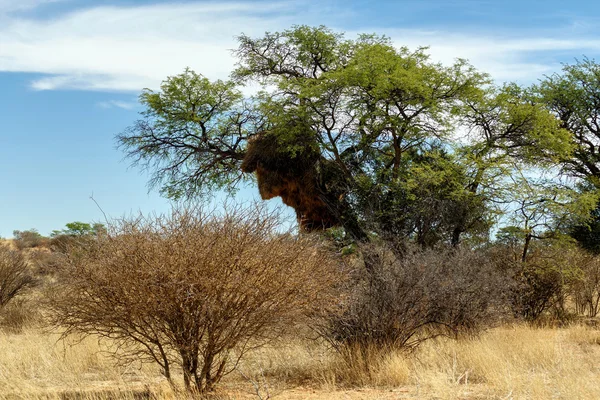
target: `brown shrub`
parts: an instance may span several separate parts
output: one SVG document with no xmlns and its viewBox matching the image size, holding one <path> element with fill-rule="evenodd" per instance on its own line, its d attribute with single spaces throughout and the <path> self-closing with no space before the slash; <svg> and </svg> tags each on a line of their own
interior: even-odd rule
<svg viewBox="0 0 600 400">
<path fill-rule="evenodd" d="M 21 231 L 17 230 L 13 231 L 14 238 L 13 242 L 17 248 L 17 249 L 21 250 L 31 248 L 47 246 L 48 242 L 48 239 L 40 234 L 36 229 L 32 229 Z"/>
<path fill-rule="evenodd" d="M 326 306 L 334 299 L 331 289 L 336 278 L 337 263 L 310 238 L 274 233 L 279 218 L 258 209 L 239 209 L 221 216 L 204 214 L 194 209 L 177 210 L 169 216 L 121 221 L 109 227 L 109 234 L 98 238 L 83 249 L 68 253 L 61 286 L 51 304 L 55 314 L 55 323 L 67 328 L 67 332 L 75 331 L 115 339 L 126 352 L 120 354 L 122 362 L 138 360 L 157 362 L 170 382 L 172 364 L 182 366 L 186 390 L 209 392 L 223 376 L 231 371 L 246 351 L 280 335 L 309 315 Z"/>
<path fill-rule="evenodd" d="M 0 309 L 7 305 L 7 303 L 34 284 L 34 280 L 29 271 L 27 263 L 25 259 L 20 251 L 13 250 L 4 245 L 0 245 Z"/>
<path fill-rule="evenodd" d="M 600 312 L 600 256 L 590 254 L 582 250 L 580 250 L 577 258 L 573 260 L 579 268 L 579 274 L 570 287 L 570 293 L 573 297 L 575 303 L 576 311 L 579 315 L 584 315 L 590 318 L 594 318 L 598 316 Z"/>
<path fill-rule="evenodd" d="M 33 249 L 29 249 L 25 251 L 25 255 L 34 275 L 39 278 L 53 275 L 59 267 L 63 259 L 63 255 L 56 251 L 46 248 L 37 248 Z"/>
<path fill-rule="evenodd" d="M 485 253 L 460 248 L 423 250 L 414 246 L 395 243 L 381 243 L 361 247 L 362 262 L 356 264 L 352 279 L 346 288 L 348 296 L 340 314 L 334 314 L 320 331 L 335 347 L 344 351 L 355 350 L 413 348 L 425 340 L 440 335 L 457 335 L 474 333 L 504 314 L 508 310 L 507 301 L 511 280 L 500 273 L 490 261 Z"/>
<path fill-rule="evenodd" d="M 513 289 L 512 298 L 512 305 L 514 314 L 528 322 L 537 324 L 558 323 L 562 324 L 568 323 L 580 313 L 593 311 L 594 301 L 597 288 L 594 278 L 596 263 L 594 256 L 568 242 L 549 242 L 534 247 L 530 250 L 526 261 L 512 257 L 505 247 L 497 245 L 495 262 L 501 264 L 502 268 L 513 273 L 516 284 Z"/>
</svg>

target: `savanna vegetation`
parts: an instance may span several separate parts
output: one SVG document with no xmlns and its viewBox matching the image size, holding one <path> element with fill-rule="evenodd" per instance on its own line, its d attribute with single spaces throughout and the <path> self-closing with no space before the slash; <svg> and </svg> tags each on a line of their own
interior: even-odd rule
<svg viewBox="0 0 600 400">
<path fill-rule="evenodd" d="M 116 140 L 134 164 L 152 172 L 150 185 L 170 199 L 187 202 L 168 215 L 136 217 L 99 224 L 74 222 L 44 238 L 35 229 L 14 232 L 14 239 L 0 249 L 0 344 L 12 350 L 0 356 L 0 397 L 176 398 L 194 396 L 237 398 L 600 398 L 600 322 L 600 64 L 584 58 L 526 88 L 513 83 L 500 85 L 462 59 L 449 66 L 433 62 L 425 49 L 396 48 L 388 37 L 362 34 L 352 39 L 323 27 L 299 26 L 255 38 L 240 35 L 236 68 L 228 81 L 212 81 L 189 68 L 165 80 L 158 91 L 145 89 L 139 99 L 145 110 Z M 211 210 L 198 206 L 218 189 L 233 195 L 244 185 L 255 185 L 263 200 L 278 197 L 296 212 L 297 226 L 290 225 L 263 203 Z M 251 96 L 242 88 L 249 84 L 262 88 Z"/>
</svg>

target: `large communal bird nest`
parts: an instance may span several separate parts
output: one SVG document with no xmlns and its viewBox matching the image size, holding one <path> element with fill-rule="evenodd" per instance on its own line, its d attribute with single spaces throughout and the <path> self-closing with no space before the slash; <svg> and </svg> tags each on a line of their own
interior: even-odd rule
<svg viewBox="0 0 600 400">
<path fill-rule="evenodd" d="M 263 133 L 256 136 L 250 140 L 242 165 L 242 171 L 246 173 L 255 173 L 261 198 L 265 200 L 280 196 L 284 204 L 294 208 L 301 228 L 308 231 L 325 229 L 339 224 L 323 199 L 325 195 L 319 186 L 319 170 L 322 163 L 321 157 L 314 143 L 308 135 L 302 139 L 295 138 L 293 150 L 274 134 Z"/>
</svg>

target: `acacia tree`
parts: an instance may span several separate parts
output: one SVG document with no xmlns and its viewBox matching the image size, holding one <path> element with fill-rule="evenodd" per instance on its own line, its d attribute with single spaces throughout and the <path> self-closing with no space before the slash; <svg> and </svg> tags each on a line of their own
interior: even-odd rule
<svg viewBox="0 0 600 400">
<path fill-rule="evenodd" d="M 592 60 L 586 58 L 571 65 L 565 65 L 562 72 L 547 77 L 533 88 L 538 97 L 538 101 L 545 105 L 560 121 L 564 129 L 568 131 L 575 148 L 573 152 L 562 159 L 564 171 L 572 175 L 586 179 L 596 187 L 600 189 L 600 152 L 598 148 L 600 144 L 600 65 Z"/>
<path fill-rule="evenodd" d="M 482 185 L 481 160 L 493 161 L 488 148 L 498 151 L 517 146 L 546 143 L 554 127 L 539 108 L 527 108 L 524 100 L 515 95 L 501 97 L 491 89 L 489 78 L 460 59 L 449 67 L 430 61 L 425 49 L 396 48 L 387 37 L 363 34 L 353 41 L 324 27 L 298 26 L 286 31 L 266 34 L 260 38 L 239 36 L 238 65 L 230 81 L 211 81 L 188 69 L 183 74 L 166 79 L 158 92 L 145 90 L 139 99 L 146 108 L 141 119 L 117 138 L 134 162 L 154 172 L 151 184 L 159 187 L 169 197 L 192 197 L 208 193 L 217 188 L 234 189 L 239 181 L 252 178 L 254 172 L 262 199 L 280 196 L 284 203 L 294 208 L 302 227 L 311 230 L 340 225 L 355 239 L 364 240 L 370 231 L 419 237 L 423 243 L 445 239 L 457 243 L 462 233 L 484 226 L 486 205 L 479 189 Z M 475 175 L 450 152 L 456 134 L 467 120 L 494 138 L 476 162 Z M 450 181 L 428 176 L 426 194 L 430 198 L 417 208 L 420 185 L 411 185 L 406 179 L 419 171 L 451 177 Z M 238 86 L 247 83 L 262 83 L 263 91 L 250 98 L 243 98 Z M 534 138 L 530 140 L 515 140 L 521 136 Z"/>
<path fill-rule="evenodd" d="M 95 223 L 91 224 L 78 221 L 76 221 L 65 224 L 66 229 L 60 230 L 55 230 L 49 235 L 53 238 L 60 236 L 80 237 L 87 236 L 94 236 L 104 232 L 105 228 L 103 224 L 99 223 Z"/>
<path fill-rule="evenodd" d="M 559 187 L 547 182 L 534 182 L 525 178 L 516 180 L 515 191 L 515 199 L 517 204 L 513 221 L 521 228 L 523 236 L 523 244 L 522 261 L 526 262 L 531 240 L 559 239 L 567 227 L 574 221 L 585 219 L 598 199 L 597 194 L 588 192 L 577 193 L 570 188 Z"/>
<path fill-rule="evenodd" d="M 556 73 L 546 77 L 537 85 L 533 87 L 537 100 L 555 115 L 560 121 L 562 126 L 568 133 L 574 148 L 572 152 L 561 158 L 560 163 L 563 173 L 584 180 L 587 185 L 587 190 L 594 191 L 600 189 L 600 65 L 594 60 L 585 58 L 570 65 L 565 65 L 561 73 Z M 582 224 L 576 224 L 571 229 L 571 233 L 583 247 L 596 252 L 599 245 L 598 234 L 599 230 L 598 223 L 600 206 L 596 206 L 596 210 L 590 216 L 592 220 Z"/>
</svg>

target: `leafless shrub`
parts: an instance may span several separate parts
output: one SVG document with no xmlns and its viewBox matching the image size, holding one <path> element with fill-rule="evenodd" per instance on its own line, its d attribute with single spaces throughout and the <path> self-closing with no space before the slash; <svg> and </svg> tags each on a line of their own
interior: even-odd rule
<svg viewBox="0 0 600 400">
<path fill-rule="evenodd" d="M 171 383 L 172 365 L 182 366 L 186 390 L 203 392 L 211 391 L 223 376 L 232 371 L 246 351 L 280 335 L 307 316 L 333 302 L 332 288 L 336 275 L 337 263 L 313 239 L 277 233 L 278 217 L 257 209 L 237 209 L 220 216 L 203 213 L 196 209 L 179 209 L 168 216 L 124 220 L 109 226 L 107 235 L 98 237 L 84 249 L 68 253 L 61 286 L 51 305 L 55 313 L 55 323 L 67 328 L 67 332 L 77 332 L 115 339 L 121 347 L 122 362 L 138 360 L 158 363 Z"/>
<path fill-rule="evenodd" d="M 21 252 L 11 249 L 5 245 L 0 245 L 0 310 L 10 302 L 14 298 L 33 285 L 34 280 L 29 271 L 27 263 Z"/>
<path fill-rule="evenodd" d="M 565 323 L 571 321 L 576 315 L 576 311 L 570 306 L 572 302 L 570 298 L 575 294 L 577 286 L 582 283 L 583 275 L 582 268 L 587 261 L 588 255 L 573 244 L 556 242 L 535 247 L 530 250 L 526 262 L 506 259 L 504 261 L 505 268 L 513 271 L 516 283 L 512 296 L 512 305 L 514 314 L 528 322 L 537 324 L 542 323 Z"/>
<path fill-rule="evenodd" d="M 345 352 L 349 349 L 398 348 L 413 348 L 425 340 L 440 335 L 455 336 L 464 333 L 473 333 L 505 312 L 507 293 L 511 282 L 499 272 L 485 254 L 465 249 L 450 249 L 422 250 L 416 247 L 385 243 L 361 247 L 362 263 L 357 263 L 354 272 L 354 278 L 348 286 L 348 299 L 341 314 L 334 315 L 322 331 L 327 339 L 335 346 Z"/>
<path fill-rule="evenodd" d="M 588 253 L 580 249 L 577 259 L 572 260 L 577 263 L 580 272 L 569 289 L 575 303 L 576 311 L 579 315 L 584 315 L 591 318 L 595 318 L 600 312 L 600 257 Z"/>
</svg>

